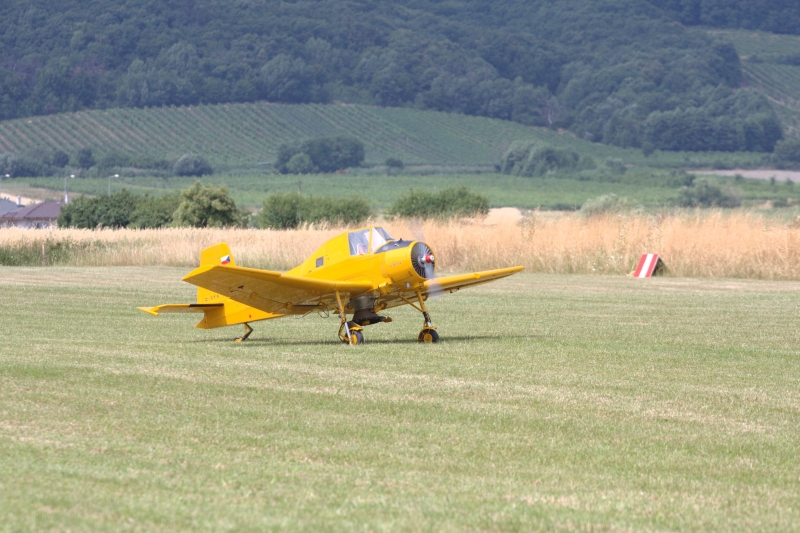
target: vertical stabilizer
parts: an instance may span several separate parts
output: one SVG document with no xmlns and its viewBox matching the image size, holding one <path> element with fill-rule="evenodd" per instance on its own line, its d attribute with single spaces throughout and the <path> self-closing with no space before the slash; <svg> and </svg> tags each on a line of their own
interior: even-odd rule
<svg viewBox="0 0 800 533">
<path fill-rule="evenodd" d="M 200 262 L 200 266 L 213 265 L 226 265 L 235 266 L 236 264 L 234 259 L 227 244 L 223 242 L 206 248 L 201 251 Z M 198 288 L 197 303 L 206 303 L 219 302 L 223 299 L 227 298 L 207 289 L 202 288 Z"/>
</svg>

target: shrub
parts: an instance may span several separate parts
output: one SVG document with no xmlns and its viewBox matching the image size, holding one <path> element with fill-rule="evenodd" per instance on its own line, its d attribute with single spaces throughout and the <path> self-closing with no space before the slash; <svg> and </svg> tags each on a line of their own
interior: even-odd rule
<svg viewBox="0 0 800 533">
<path fill-rule="evenodd" d="M 72 202 L 63 206 L 57 222 L 59 227 L 92 228 L 100 227 L 115 228 L 127 227 L 130 223 L 137 206 L 137 201 L 135 196 L 125 189 L 109 196 L 87 197 L 79 197 Z"/>
<path fill-rule="evenodd" d="M 295 193 L 281 194 L 271 194 L 264 203 L 263 208 L 256 218 L 257 225 L 261 228 L 288 229 L 296 228 L 299 224 L 300 220 L 298 215 L 300 202 L 302 198 L 299 194 Z"/>
<path fill-rule="evenodd" d="M 440 218 L 460 216 L 466 216 L 485 215 L 489 209 L 489 201 L 487 197 L 471 191 L 465 187 L 445 189 L 438 193 L 419 190 L 410 190 L 408 194 L 399 198 L 390 208 L 389 213 L 393 215 L 404 217 Z"/>
<path fill-rule="evenodd" d="M 325 222 L 344 224 L 358 224 L 371 217 L 371 209 L 366 199 L 355 197 L 348 198 L 314 197 L 304 197 L 299 205 L 298 217 L 301 221 L 310 223 Z"/>
<path fill-rule="evenodd" d="M 132 159 L 130 155 L 119 151 L 113 150 L 101 156 L 97 164 L 97 166 L 102 169 L 107 169 L 125 167 L 131 166 Z"/>
<path fill-rule="evenodd" d="M 52 155 L 50 159 L 53 166 L 60 168 L 66 167 L 69 163 L 69 155 L 63 151 L 57 149 Z"/>
<path fill-rule="evenodd" d="M 612 193 L 587 200 L 580 208 L 581 215 L 590 216 L 597 216 L 606 214 L 621 213 L 634 209 L 636 204 L 624 197 L 621 198 Z"/>
<path fill-rule="evenodd" d="M 724 189 L 717 184 L 707 179 L 696 179 L 693 185 L 681 187 L 678 196 L 676 200 L 678 205 L 685 207 L 738 207 L 741 203 L 740 194 L 734 189 L 729 187 Z"/>
<path fill-rule="evenodd" d="M 501 172 L 508 174 L 531 177 L 542 176 L 550 172 L 569 170 L 575 170 L 579 165 L 580 158 L 574 150 L 556 148 L 549 146 L 540 146 L 533 142 L 527 141 L 518 141 L 513 143 L 504 155 L 501 164 Z M 594 161 L 589 158 L 584 163 L 588 168 L 592 168 Z"/>
<path fill-rule="evenodd" d="M 96 163 L 96 162 L 91 149 L 87 148 L 83 148 L 78 150 L 76 157 L 76 165 L 80 168 L 87 169 L 93 167 Z"/>
<path fill-rule="evenodd" d="M 401 159 L 393 158 L 388 158 L 385 162 L 386 168 L 391 169 L 401 170 L 404 168 L 404 164 Z"/>
<path fill-rule="evenodd" d="M 199 176 L 213 174 L 213 170 L 209 162 L 203 157 L 197 154 L 193 154 L 189 153 L 182 156 L 177 160 L 173 167 L 174 173 L 178 176 Z"/>
<path fill-rule="evenodd" d="M 173 225 L 178 226 L 203 227 L 225 227 L 240 226 L 244 224 L 247 215 L 239 210 L 230 196 L 227 187 L 215 187 L 211 185 L 204 186 L 197 180 L 192 186 L 181 191 L 181 202 L 174 214 Z"/>
<path fill-rule="evenodd" d="M 363 144 L 356 139 L 348 137 L 336 137 L 334 138 L 321 138 L 308 140 L 300 144 L 294 143 L 281 145 L 278 150 L 275 168 L 282 173 L 294 173 L 289 168 L 289 162 L 300 153 L 309 156 L 313 169 L 308 172 L 330 172 L 360 165 L 364 161 L 365 153 Z"/>
<path fill-rule="evenodd" d="M 257 225 L 262 228 L 285 229 L 295 228 L 303 223 L 327 222 L 334 223 L 358 224 L 370 217 L 372 213 L 369 204 L 365 199 L 358 198 L 305 197 L 295 193 L 282 194 L 278 193 L 270 196 L 265 202 L 262 210 L 257 217 Z"/>
<path fill-rule="evenodd" d="M 778 142 L 775 147 L 774 154 L 775 158 L 779 161 L 784 162 L 800 163 L 800 140 L 790 139 L 786 139 Z"/>
<path fill-rule="evenodd" d="M 308 174 L 314 172 L 315 167 L 310 157 L 304 153 L 295 153 L 286 164 L 286 173 L 291 174 Z"/>
<path fill-rule="evenodd" d="M 135 228 L 157 228 L 170 226 L 173 222 L 174 215 L 180 204 L 182 199 L 180 193 L 175 193 L 157 197 L 146 195 L 139 198 L 130 221 L 130 227 Z"/>
<path fill-rule="evenodd" d="M 50 174 L 48 167 L 41 162 L 36 160 L 11 154 L 2 154 L 0 157 L 0 174 L 8 174 L 12 177 L 35 177 Z"/>
</svg>

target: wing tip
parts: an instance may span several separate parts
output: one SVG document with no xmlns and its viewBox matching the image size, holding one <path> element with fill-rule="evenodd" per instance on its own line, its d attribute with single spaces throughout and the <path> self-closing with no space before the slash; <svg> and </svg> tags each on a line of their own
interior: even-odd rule
<svg viewBox="0 0 800 533">
<path fill-rule="evenodd" d="M 138 309 L 153 316 L 159 316 L 158 312 L 154 310 L 157 308 L 151 307 L 137 307 L 137 309 Z"/>
</svg>

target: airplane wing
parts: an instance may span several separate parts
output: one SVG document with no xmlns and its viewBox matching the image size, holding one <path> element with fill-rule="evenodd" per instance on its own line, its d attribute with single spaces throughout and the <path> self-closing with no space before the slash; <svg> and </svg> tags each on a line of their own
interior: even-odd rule
<svg viewBox="0 0 800 533">
<path fill-rule="evenodd" d="M 177 313 L 206 312 L 213 309 L 222 307 L 223 303 L 207 304 L 188 303 L 186 304 L 165 304 L 153 307 L 138 307 L 138 309 L 154 316 L 158 316 L 161 313 Z"/>
<path fill-rule="evenodd" d="M 288 275 L 278 272 L 226 265 L 206 265 L 198 268 L 186 275 L 182 280 L 192 284 L 229 297 L 233 300 L 270 313 L 286 313 L 296 306 L 304 307 L 317 305 L 325 299 L 332 298 L 335 291 L 352 296 L 373 289 L 371 282 L 329 281 Z"/>
<path fill-rule="evenodd" d="M 424 284 L 425 288 L 422 292 L 426 294 L 433 292 L 454 292 L 460 289 L 500 279 L 514 274 L 523 270 L 524 266 L 517 266 L 508 268 L 478 272 L 444 277 L 427 280 Z"/>
</svg>

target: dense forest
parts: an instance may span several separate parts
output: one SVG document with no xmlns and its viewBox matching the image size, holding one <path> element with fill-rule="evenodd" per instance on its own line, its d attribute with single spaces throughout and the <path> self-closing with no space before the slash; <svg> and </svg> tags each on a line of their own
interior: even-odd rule
<svg viewBox="0 0 800 533">
<path fill-rule="evenodd" d="M 788 34 L 800 34 L 800 3 L 796 0 L 648 0 L 649 2 L 670 13 L 684 25 L 700 25 L 724 28 L 738 28 Z"/>
<path fill-rule="evenodd" d="M 370 0 L 175 0 L 98 0 L 92 1 L 6 0 L 0 10 L 0 119 L 93 108 L 181 105 L 262 100 L 295 103 L 340 101 L 388 106 L 408 106 L 507 119 L 530 125 L 568 129 L 584 139 L 646 150 L 728 150 L 771 151 L 782 135 L 781 126 L 767 99 L 740 87 L 742 73 L 738 55 L 730 44 L 716 41 L 692 24 L 767 27 L 780 19 L 782 32 L 798 27 L 800 11 L 788 1 L 700 0 L 445 0 L 401 0 L 393 2 Z M 757 19 L 748 18 L 754 4 L 764 4 Z"/>
</svg>

